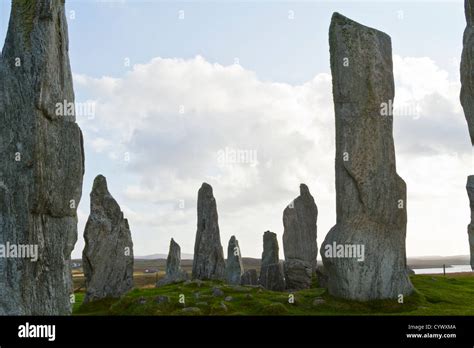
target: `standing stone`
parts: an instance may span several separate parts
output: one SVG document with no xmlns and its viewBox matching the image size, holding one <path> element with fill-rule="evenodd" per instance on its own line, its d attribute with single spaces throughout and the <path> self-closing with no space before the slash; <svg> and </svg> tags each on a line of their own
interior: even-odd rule
<svg viewBox="0 0 474 348">
<path fill-rule="evenodd" d="M 187 272 L 181 268 L 181 250 L 179 244 L 176 243 L 172 237 L 170 242 L 169 253 L 167 258 L 166 269 L 166 274 L 164 278 L 159 280 L 156 285 L 157 287 L 173 283 L 185 281 L 189 279 Z"/>
<path fill-rule="evenodd" d="M 318 265 L 318 266 L 316 270 L 316 274 L 318 283 L 318 287 L 323 288 L 327 288 L 328 286 L 328 276 L 326 271 L 323 265 Z"/>
<path fill-rule="evenodd" d="M 474 175 L 469 175 L 471 176 L 468 176 L 467 186 L 466 186 L 470 203 L 471 217 L 471 221 L 469 225 L 468 226 L 468 233 L 470 248 L 470 262 L 472 270 L 474 270 Z"/>
<path fill-rule="evenodd" d="M 230 284 L 240 284 L 244 268 L 243 267 L 239 244 L 235 237 L 236 236 L 232 236 L 229 241 L 228 246 L 228 255 L 226 265 L 226 269 L 225 273 L 226 281 Z"/>
<path fill-rule="evenodd" d="M 265 231 L 263 239 L 263 249 L 259 284 L 268 290 L 281 291 L 285 289 L 285 282 L 282 268 L 279 262 L 279 248 L 276 234 L 269 231 Z"/>
<path fill-rule="evenodd" d="M 461 70 L 460 75 L 462 84 L 460 98 L 468 125 L 472 145 L 474 145 L 474 0 L 465 0 L 465 13 L 467 25 L 463 37 L 463 48 L 461 62 Z"/>
<path fill-rule="evenodd" d="M 84 155 L 81 131 L 75 121 L 73 85 L 68 53 L 68 32 L 65 14 L 64 1 L 43 0 L 39 1 L 12 1 L 11 16 L 5 43 L 0 59 L 0 245 L 30 246 L 29 251 L 37 249 L 37 262 L 30 258 L 0 258 L 0 315 L 66 315 L 71 313 L 72 280 L 70 262 L 70 256 L 77 239 L 77 207 L 81 199 L 84 168 Z M 66 103 L 67 111 L 60 107 Z"/>
<path fill-rule="evenodd" d="M 253 269 L 248 269 L 250 270 L 245 271 L 242 276 L 241 279 L 241 285 L 258 285 L 258 279 L 257 270 Z"/>
<path fill-rule="evenodd" d="M 85 303 L 107 297 L 118 298 L 133 288 L 133 245 L 128 221 L 124 217 L 119 205 L 109 192 L 107 186 L 106 178 L 99 174 L 94 181 L 90 197 L 91 210 L 84 232 L 85 245 L 82 258 L 86 287 Z"/>
<path fill-rule="evenodd" d="M 197 215 L 198 213 L 197 226 L 192 274 L 193 279 L 207 280 L 214 279 L 224 279 L 225 275 L 225 263 L 223 253 L 223 249 L 221 244 L 216 203 L 213 193 L 212 187 L 204 182 L 198 192 Z"/>
<path fill-rule="evenodd" d="M 284 262 L 284 273 L 286 285 L 288 289 L 294 290 L 307 289 L 311 287 L 312 279 L 312 269 L 310 263 L 301 260 L 295 259 L 289 259 Z"/>
<path fill-rule="evenodd" d="M 405 245 L 407 216 L 406 211 L 406 185 L 396 172 L 395 155 L 392 131 L 393 120 L 391 108 L 394 96 L 394 85 L 392 65 L 391 38 L 384 33 L 357 23 L 335 12 L 332 18 L 329 36 L 336 124 L 336 159 L 335 163 L 337 223 L 328 233 L 321 249 L 324 265 L 328 274 L 328 288 L 331 295 L 349 299 L 362 300 L 396 298 L 400 295 L 408 295 L 414 290 L 406 271 L 406 256 Z"/>
<path fill-rule="evenodd" d="M 303 289 L 311 287 L 312 274 L 316 273 L 317 259 L 317 218 L 318 210 L 313 198 L 308 188 L 305 184 L 300 184 L 300 196 L 295 199 L 284 211 L 283 218 L 284 231 L 283 236 L 283 247 L 286 262 L 284 264 L 286 285 L 290 289 Z"/>
<path fill-rule="evenodd" d="M 461 83 L 462 85 L 460 98 L 468 125 L 472 145 L 474 145 L 474 0 L 465 0 L 465 13 L 467 25 L 464 32 L 463 43 L 463 49 L 461 63 Z M 467 189 L 470 202 L 471 214 L 471 221 L 468 227 L 468 232 L 470 248 L 471 260 L 470 258 L 471 267 L 474 271 L 474 175 L 468 176 Z"/>
</svg>

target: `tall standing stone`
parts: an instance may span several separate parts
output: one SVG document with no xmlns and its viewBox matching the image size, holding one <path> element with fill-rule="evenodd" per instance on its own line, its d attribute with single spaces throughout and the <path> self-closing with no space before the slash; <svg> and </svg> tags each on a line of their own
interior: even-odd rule
<svg viewBox="0 0 474 348">
<path fill-rule="evenodd" d="M 240 253 L 240 249 L 238 241 L 233 235 L 229 240 L 228 247 L 228 255 L 226 263 L 226 269 L 225 273 L 226 281 L 230 284 L 240 284 L 242 275 L 244 271 L 241 254 Z"/>
<path fill-rule="evenodd" d="M 0 258 L 0 315 L 66 315 L 71 313 L 72 281 L 70 263 L 70 256 L 77 239 L 77 207 L 81 198 L 84 161 L 82 134 L 75 120 L 73 87 L 68 52 L 68 32 L 65 14 L 64 1 L 43 0 L 39 1 L 12 1 L 11 15 L 6 39 L 0 59 L 0 244 L 27 245 L 38 249 L 38 260 L 33 263 L 31 258 Z M 61 106 L 67 104 L 67 110 Z"/>
<path fill-rule="evenodd" d="M 259 282 L 260 285 L 269 290 L 280 291 L 285 290 L 285 282 L 282 268 L 279 262 L 279 248 L 276 234 L 266 230 L 263 237 L 263 249 Z"/>
<path fill-rule="evenodd" d="M 406 256 L 405 245 L 407 216 L 406 211 L 406 185 L 396 172 L 394 143 L 392 132 L 393 120 L 391 107 L 394 96 L 394 85 L 392 65 L 391 38 L 384 33 L 357 23 L 335 12 L 332 18 L 329 37 L 336 124 L 336 158 L 335 162 L 337 223 L 328 233 L 321 249 L 324 265 L 328 274 L 328 287 L 330 294 L 348 299 L 365 300 L 391 298 L 410 294 L 413 288 L 406 271 Z"/>
<path fill-rule="evenodd" d="M 464 32 L 463 43 L 463 49 L 461 61 L 461 70 L 460 74 L 462 87 L 460 97 L 464 112 L 467 122 L 472 144 L 474 147 L 474 0 L 465 0 L 465 13 L 467 25 Z M 468 227 L 468 233 L 470 246 L 471 264 L 472 269 L 474 270 L 474 176 L 472 175 L 468 177 L 467 186 L 468 195 L 470 200 L 471 216 L 471 221 Z"/>
<path fill-rule="evenodd" d="M 224 279 L 225 275 L 225 264 L 223 250 L 221 243 L 218 222 L 218 216 L 216 202 L 213 193 L 212 187 L 204 182 L 198 192 L 197 213 L 198 217 L 197 222 L 197 230 L 195 244 L 193 264 L 192 274 L 192 278 L 204 280 L 209 279 Z"/>
<path fill-rule="evenodd" d="M 188 273 L 181 268 L 181 249 L 178 243 L 175 242 L 173 237 L 170 242 L 169 252 L 168 254 L 166 266 L 166 273 L 165 277 L 157 282 L 157 287 L 177 282 L 184 281 L 188 279 Z"/>
<path fill-rule="evenodd" d="M 290 289 L 302 289 L 311 287 L 312 274 L 315 274 L 317 263 L 317 217 L 318 211 L 314 200 L 308 188 L 305 184 L 300 184 L 300 196 L 295 199 L 284 211 L 283 218 L 284 231 L 283 236 L 283 245 L 285 260 L 284 264 L 286 285 Z"/>
<path fill-rule="evenodd" d="M 467 25 L 463 37 L 463 48 L 461 62 L 461 70 L 460 74 L 462 87 L 460 97 L 467 122 L 472 144 L 474 146 L 474 0 L 465 0 L 465 13 Z"/>
<path fill-rule="evenodd" d="M 466 186 L 470 203 L 471 216 L 471 220 L 469 225 L 468 226 L 468 235 L 470 247 L 470 262 L 472 270 L 474 270 L 474 175 L 469 175 L 471 176 L 468 176 L 467 186 Z"/>
<path fill-rule="evenodd" d="M 85 246 L 83 252 L 83 267 L 86 285 L 86 295 L 83 302 L 88 302 L 104 298 L 116 298 L 120 297 L 133 288 L 133 244 L 129 225 L 116 201 L 108 191 L 106 178 L 99 174 L 94 181 L 90 197 L 91 211 L 84 232 Z"/>
</svg>

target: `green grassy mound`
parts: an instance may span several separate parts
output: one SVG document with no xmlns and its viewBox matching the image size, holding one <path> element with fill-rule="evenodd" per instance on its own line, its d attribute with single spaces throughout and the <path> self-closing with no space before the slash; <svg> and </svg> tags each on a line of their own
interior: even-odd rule
<svg viewBox="0 0 474 348">
<path fill-rule="evenodd" d="M 474 277 L 470 275 L 443 276 L 415 275 L 410 277 L 417 290 L 413 295 L 404 298 L 404 303 L 400 303 L 396 300 L 382 300 L 361 302 L 338 299 L 331 296 L 322 288 L 315 288 L 294 292 L 274 292 L 255 287 L 227 285 L 221 282 L 197 282 L 173 284 L 160 288 L 147 288 L 135 289 L 120 299 L 107 299 L 82 305 L 83 293 L 77 293 L 73 314 L 78 315 L 236 315 L 279 315 L 440 315 L 474 315 Z"/>
</svg>

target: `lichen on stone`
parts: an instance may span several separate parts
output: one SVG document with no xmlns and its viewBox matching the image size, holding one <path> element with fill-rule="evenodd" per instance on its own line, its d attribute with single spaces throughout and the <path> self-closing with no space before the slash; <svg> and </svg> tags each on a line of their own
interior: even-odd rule
<svg viewBox="0 0 474 348">
<path fill-rule="evenodd" d="M 17 29 L 22 31 L 24 43 L 27 48 L 31 48 L 31 40 L 30 36 L 33 30 L 37 2 L 30 0 L 12 0 L 12 11 L 18 14 L 17 16 L 20 20 L 20 24 Z"/>
</svg>

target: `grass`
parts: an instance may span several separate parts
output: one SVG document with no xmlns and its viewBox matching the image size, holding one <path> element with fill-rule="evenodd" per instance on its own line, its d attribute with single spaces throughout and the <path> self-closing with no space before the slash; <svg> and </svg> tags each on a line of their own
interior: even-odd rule
<svg viewBox="0 0 474 348">
<path fill-rule="evenodd" d="M 315 288 L 294 292 L 295 302 L 289 303 L 289 292 L 275 292 L 253 287 L 233 286 L 219 282 L 197 282 L 173 284 L 160 288 L 147 287 L 134 289 L 120 299 L 106 299 L 82 305 L 83 293 L 76 293 L 76 302 L 74 306 L 73 314 L 78 315 L 254 315 L 258 316 L 263 315 L 474 315 L 474 276 L 468 274 L 451 276 L 415 275 L 411 276 L 412 282 L 417 289 L 414 294 L 404 299 L 404 303 L 400 304 L 397 300 L 382 300 L 361 302 L 338 299 L 331 296 L 322 288 Z M 213 290 L 216 286 L 224 292 L 224 297 L 213 296 Z M 169 302 L 160 303 L 156 300 L 158 296 L 168 296 Z M 225 300 L 229 295 L 233 298 Z M 184 298 L 184 304 L 179 301 Z"/>
</svg>

